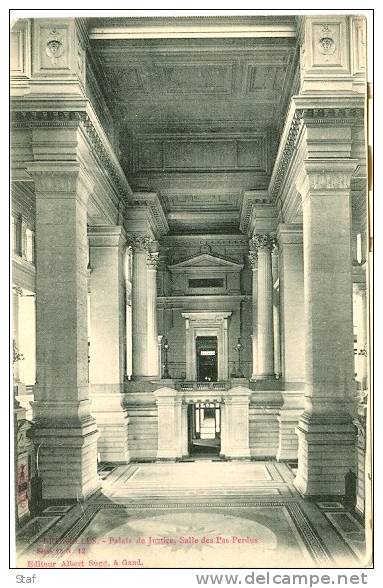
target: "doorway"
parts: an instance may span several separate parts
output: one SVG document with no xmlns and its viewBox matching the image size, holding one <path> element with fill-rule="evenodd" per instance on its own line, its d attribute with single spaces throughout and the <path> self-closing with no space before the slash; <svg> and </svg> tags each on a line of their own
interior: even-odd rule
<svg viewBox="0 0 383 588">
<path fill-rule="evenodd" d="M 221 447 L 221 410 L 220 403 L 216 402 L 196 402 L 188 405 L 188 441 L 189 455 L 195 457 L 215 457 L 219 455 Z"/>
<path fill-rule="evenodd" d="M 200 382 L 206 382 L 217 381 L 218 377 L 218 340 L 216 336 L 198 336 L 196 340 L 197 368 L 197 380 Z"/>
</svg>

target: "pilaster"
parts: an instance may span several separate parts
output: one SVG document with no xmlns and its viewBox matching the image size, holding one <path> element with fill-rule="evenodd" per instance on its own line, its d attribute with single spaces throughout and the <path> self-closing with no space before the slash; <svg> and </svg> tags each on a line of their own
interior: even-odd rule
<svg viewBox="0 0 383 588">
<path fill-rule="evenodd" d="M 283 381 L 291 383 L 304 381 L 304 330 L 305 326 L 304 317 L 303 250 L 303 224 L 279 224 L 277 234 L 279 249 L 279 291 L 281 314 L 281 333 L 282 367 Z"/>
<path fill-rule="evenodd" d="M 122 226 L 98 226 L 89 228 L 88 233 L 90 252 L 90 351 L 90 376 L 92 407 L 92 414 L 95 416 L 100 433 L 98 444 L 98 451 L 102 461 L 125 462 L 129 460 L 127 437 L 128 420 L 126 411 L 123 407 L 123 391 L 126 356 L 125 290 L 124 262 L 126 247 L 126 240 Z"/>
<path fill-rule="evenodd" d="M 305 340 L 305 409 L 298 424 L 297 433 L 299 438 L 298 471 L 294 484 L 303 495 L 344 495 L 346 473 L 355 467 L 355 434 L 351 416 L 353 382 L 353 336 L 351 270 L 351 225 L 350 182 L 357 163 L 352 159 L 315 159 L 305 160 L 298 187 L 302 197 L 304 257 Z"/>
<path fill-rule="evenodd" d="M 78 163 L 63 162 L 31 163 L 27 170 L 34 180 L 36 199 L 36 250 L 38 262 L 36 269 L 36 303 L 37 379 L 33 409 L 36 425 L 34 438 L 39 450 L 39 462 L 40 474 L 43 479 L 43 497 L 49 499 L 87 497 L 101 486 L 97 474 L 97 432 L 95 420 L 90 413 L 88 370 L 87 310 L 87 203 L 92 184 L 87 175 Z"/>
</svg>

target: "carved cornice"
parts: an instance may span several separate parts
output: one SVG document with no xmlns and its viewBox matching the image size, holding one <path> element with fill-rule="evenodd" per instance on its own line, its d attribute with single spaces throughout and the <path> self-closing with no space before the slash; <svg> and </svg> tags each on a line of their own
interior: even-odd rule
<svg viewBox="0 0 383 588">
<path fill-rule="evenodd" d="M 119 193 L 121 198 L 125 200 L 129 191 L 129 186 L 125 177 L 122 171 L 112 159 L 99 133 L 95 127 L 88 113 L 84 110 L 70 110 L 66 111 L 56 110 L 21 110 L 11 112 L 11 123 L 13 129 L 24 128 L 54 127 L 61 128 L 81 128 L 84 132 L 91 145 L 92 151 L 115 185 Z"/>
<path fill-rule="evenodd" d="M 329 101 L 328 107 L 319 108 L 315 106 L 311 107 L 299 107 L 299 97 L 292 104 L 280 145 L 270 183 L 270 196 L 275 200 L 278 196 L 283 182 L 286 177 L 289 166 L 297 147 L 300 135 L 303 127 L 316 126 L 358 126 L 363 124 L 364 114 L 364 109 L 362 105 L 353 107 L 349 106 L 342 107 L 336 105 L 336 101 Z M 342 103 L 342 98 L 340 98 L 338 103 Z M 315 99 L 319 101 L 320 97 Z M 323 99 L 323 103 L 327 100 Z"/>
<path fill-rule="evenodd" d="M 155 236 L 159 238 L 162 236 L 167 234 L 169 230 L 169 226 L 158 195 L 153 192 L 138 192 L 133 194 L 133 199 L 129 208 L 128 211 L 133 209 L 145 209 L 149 212 L 150 218 L 150 222 L 154 230 Z"/>
<path fill-rule="evenodd" d="M 252 226 L 254 223 L 255 209 L 255 205 L 270 204 L 269 196 L 267 191 L 263 190 L 253 190 L 244 192 L 243 197 L 240 215 L 240 230 L 245 234 L 251 235 L 252 230 Z"/>
</svg>

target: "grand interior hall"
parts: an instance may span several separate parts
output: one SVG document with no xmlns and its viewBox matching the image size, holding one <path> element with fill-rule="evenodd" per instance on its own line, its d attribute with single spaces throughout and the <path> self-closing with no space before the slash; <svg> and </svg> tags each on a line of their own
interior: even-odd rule
<svg viewBox="0 0 383 588">
<path fill-rule="evenodd" d="M 366 149 L 366 17 L 359 14 L 333 14 L 165 17 L 19 18 L 11 26 L 11 154 L 13 395 L 16 541 L 18 567 L 256 567 L 360 567 L 369 563 L 370 543 L 371 477 L 368 310 L 368 205 Z"/>
</svg>

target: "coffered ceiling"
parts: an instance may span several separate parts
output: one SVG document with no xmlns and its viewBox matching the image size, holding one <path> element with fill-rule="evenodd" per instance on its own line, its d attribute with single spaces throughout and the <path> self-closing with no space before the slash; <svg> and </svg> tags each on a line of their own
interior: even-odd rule
<svg viewBox="0 0 383 588">
<path fill-rule="evenodd" d="M 238 232 L 241 198 L 245 190 L 267 188 L 273 164 L 285 111 L 292 92 L 297 61 L 294 18 L 290 17 L 243 17 L 235 19 L 90 19 L 89 28 L 97 78 L 119 128 L 120 159 L 133 190 L 159 191 L 172 232 Z"/>
</svg>

